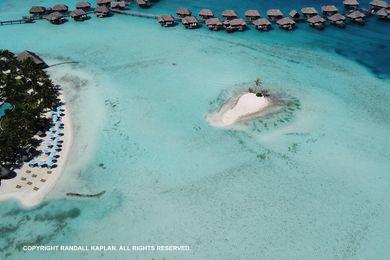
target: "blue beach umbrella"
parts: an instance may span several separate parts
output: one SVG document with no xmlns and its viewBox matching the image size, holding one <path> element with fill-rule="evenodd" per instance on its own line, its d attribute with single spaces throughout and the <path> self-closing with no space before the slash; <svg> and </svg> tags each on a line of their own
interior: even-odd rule
<svg viewBox="0 0 390 260">
<path fill-rule="evenodd" d="M 42 147 L 43 146 L 50 148 L 54 146 L 49 142 L 46 142 L 42 143 Z"/>
<path fill-rule="evenodd" d="M 48 130 L 52 133 L 56 133 L 57 130 L 53 127 L 52 127 Z"/>
<path fill-rule="evenodd" d="M 56 138 L 55 135 L 51 134 L 48 136 L 48 137 L 53 140 Z"/>
<path fill-rule="evenodd" d="M 63 112 L 66 110 L 62 107 L 61 106 L 57 107 L 57 112 Z"/>
<path fill-rule="evenodd" d="M 49 158 L 51 161 L 56 161 L 58 156 L 58 154 L 55 154 L 53 152 Z"/>
<path fill-rule="evenodd" d="M 64 135 L 64 132 L 59 130 L 58 132 L 57 130 L 57 135 L 62 136 Z"/>
<path fill-rule="evenodd" d="M 48 113 L 50 114 L 49 115 L 52 117 L 56 116 L 58 114 L 56 112 L 52 111 Z"/>
<path fill-rule="evenodd" d="M 48 162 L 47 167 L 48 165 L 48 168 L 52 169 L 53 168 L 57 165 L 55 163 L 51 161 L 52 162 Z"/>
<path fill-rule="evenodd" d="M 58 137 L 54 139 L 54 142 L 57 143 L 63 143 L 63 141 L 59 138 Z"/>
<path fill-rule="evenodd" d="M 35 167 L 37 164 L 35 160 L 30 160 L 29 165 L 31 167 Z"/>
<path fill-rule="evenodd" d="M 60 148 L 57 144 L 53 149 L 56 151 L 61 151 L 61 146 Z"/>
<path fill-rule="evenodd" d="M 46 165 L 46 161 L 45 160 L 41 160 L 38 165 L 39 165 L 40 168 L 42 168 Z"/>
<path fill-rule="evenodd" d="M 46 150 L 42 150 L 41 153 L 46 155 L 50 154 L 50 151 Z"/>
</svg>

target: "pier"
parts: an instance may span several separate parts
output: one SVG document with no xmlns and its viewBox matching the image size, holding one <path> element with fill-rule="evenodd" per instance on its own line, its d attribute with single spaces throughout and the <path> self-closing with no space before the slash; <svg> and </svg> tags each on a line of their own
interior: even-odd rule
<svg viewBox="0 0 390 260">
<path fill-rule="evenodd" d="M 30 17 L 23 17 L 22 19 L 8 20 L 4 21 L 0 21 L 0 26 L 6 25 L 23 24 L 28 23 L 32 23 L 37 19 Z"/>
</svg>

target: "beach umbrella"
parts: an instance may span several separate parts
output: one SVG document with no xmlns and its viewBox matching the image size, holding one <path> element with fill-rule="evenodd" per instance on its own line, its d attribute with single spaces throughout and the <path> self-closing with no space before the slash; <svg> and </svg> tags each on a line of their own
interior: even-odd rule
<svg viewBox="0 0 390 260">
<path fill-rule="evenodd" d="M 37 163 L 36 162 L 35 160 L 31 160 L 29 163 L 30 168 L 31 167 L 35 167 Z"/>
<path fill-rule="evenodd" d="M 52 133 L 56 133 L 57 130 L 53 127 L 52 127 L 48 130 Z"/>
<path fill-rule="evenodd" d="M 54 142 L 59 143 L 63 143 L 63 141 L 59 138 L 58 137 L 54 139 Z"/>
<path fill-rule="evenodd" d="M 38 164 L 40 168 L 42 168 L 46 165 L 46 161 L 45 160 L 41 160 Z"/>
<path fill-rule="evenodd" d="M 55 139 L 55 135 L 51 134 L 48 136 L 50 139 Z"/>
<path fill-rule="evenodd" d="M 41 146 L 44 146 L 50 148 L 53 146 L 50 142 L 45 142 L 41 144 L 43 145 Z"/>
<path fill-rule="evenodd" d="M 52 162 L 53 161 L 57 160 L 58 154 L 54 153 L 53 152 L 49 158 Z"/>
<path fill-rule="evenodd" d="M 64 135 L 64 132 L 59 130 L 58 132 L 57 130 L 57 135 L 62 136 Z"/>
<path fill-rule="evenodd" d="M 48 114 L 52 117 L 55 117 L 53 116 L 57 115 L 57 113 L 53 111 L 52 111 Z"/>
<path fill-rule="evenodd" d="M 60 112 L 58 111 L 63 112 L 66 110 L 62 107 L 60 106 L 58 107 L 57 108 L 57 112 Z"/>
<path fill-rule="evenodd" d="M 56 125 L 59 129 L 62 129 L 63 128 L 63 124 L 61 122 L 57 122 Z"/>
<path fill-rule="evenodd" d="M 60 148 L 57 144 L 53 149 L 56 151 L 61 151 L 61 146 Z"/>
<path fill-rule="evenodd" d="M 50 162 L 47 164 L 48 168 L 52 169 L 53 168 L 57 165 L 51 161 L 52 162 Z"/>
<path fill-rule="evenodd" d="M 42 150 L 41 153 L 46 155 L 50 154 L 50 151 L 46 150 Z"/>
<path fill-rule="evenodd" d="M 52 117 L 53 121 L 57 121 L 58 119 L 58 115 L 57 114 Z"/>
</svg>

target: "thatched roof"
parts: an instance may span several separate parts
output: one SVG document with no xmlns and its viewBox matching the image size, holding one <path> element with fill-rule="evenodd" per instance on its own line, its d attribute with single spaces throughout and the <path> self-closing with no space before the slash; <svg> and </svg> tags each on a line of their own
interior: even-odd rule
<svg viewBox="0 0 390 260">
<path fill-rule="evenodd" d="M 332 5 L 325 5 L 327 6 L 322 6 L 321 8 L 323 12 L 337 12 L 338 10 L 336 6 Z"/>
<path fill-rule="evenodd" d="M 380 17 L 386 17 L 390 16 L 390 11 L 385 8 L 383 8 L 379 10 L 375 13 Z"/>
<path fill-rule="evenodd" d="M 225 17 L 237 17 L 237 13 L 233 10 L 225 10 L 222 12 L 222 16 Z"/>
<path fill-rule="evenodd" d="M 229 21 L 230 26 L 245 26 L 246 24 L 247 23 L 243 20 L 241 19 L 233 19 Z"/>
<path fill-rule="evenodd" d="M 345 21 L 346 17 L 345 16 L 340 14 L 341 13 L 336 13 L 328 17 L 328 21 L 329 20 L 333 22 L 340 21 Z"/>
<path fill-rule="evenodd" d="M 210 18 L 205 21 L 206 25 L 222 25 L 222 23 L 220 19 L 218 18 Z"/>
<path fill-rule="evenodd" d="M 355 11 L 354 11 L 346 15 L 347 17 L 351 19 L 364 18 L 366 15 L 363 13 L 357 10 Z"/>
<path fill-rule="evenodd" d="M 314 15 L 318 14 L 317 10 L 313 7 L 306 7 L 301 9 L 302 14 L 307 15 Z"/>
<path fill-rule="evenodd" d="M 197 21 L 196 17 L 192 16 L 187 16 L 183 18 L 182 21 L 183 24 L 187 24 L 198 23 L 198 19 Z"/>
<path fill-rule="evenodd" d="M 29 12 L 32 14 L 42 14 L 46 12 L 46 8 L 42 6 L 34 6 L 30 8 Z"/>
<path fill-rule="evenodd" d="M 5 178 L 9 175 L 10 175 L 12 171 L 2 166 L 0 166 L 0 179 Z"/>
<path fill-rule="evenodd" d="M 322 17 L 318 15 L 316 15 L 312 17 L 308 19 L 307 18 L 307 22 L 311 24 L 318 23 L 324 23 L 326 20 Z"/>
<path fill-rule="evenodd" d="M 74 10 L 73 13 L 72 11 L 70 15 L 73 19 L 74 18 L 80 17 L 86 15 L 86 12 L 84 10 L 80 9 L 78 9 Z"/>
<path fill-rule="evenodd" d="M 95 8 L 94 13 L 107 14 L 111 11 L 105 6 L 99 6 Z"/>
<path fill-rule="evenodd" d="M 192 13 L 189 9 L 185 8 L 179 8 L 176 12 L 177 15 L 181 15 L 182 16 L 187 15 L 185 16 L 190 16 Z"/>
<path fill-rule="evenodd" d="M 59 20 L 65 17 L 64 16 L 62 13 L 61 13 L 57 11 L 55 12 L 53 12 L 46 16 L 45 18 L 49 21 L 54 21 Z"/>
<path fill-rule="evenodd" d="M 271 9 L 267 11 L 267 15 L 270 16 L 283 16 L 283 14 L 280 9 Z"/>
<path fill-rule="evenodd" d="M 260 17 L 260 14 L 258 10 L 254 10 L 254 9 L 252 10 L 248 10 L 245 12 L 245 16 L 248 17 Z"/>
<path fill-rule="evenodd" d="M 172 15 L 167 14 L 165 15 L 161 15 L 158 17 L 158 21 L 161 22 L 174 22 L 174 19 Z"/>
<path fill-rule="evenodd" d="M 300 16 L 300 14 L 294 9 L 292 10 L 291 11 L 289 14 L 290 17 L 295 18 L 299 18 Z"/>
<path fill-rule="evenodd" d="M 254 20 L 253 23 L 255 26 L 262 26 L 271 25 L 270 21 L 266 18 L 261 18 Z"/>
<path fill-rule="evenodd" d="M 110 5 L 111 8 L 125 8 L 126 6 L 126 2 L 124 1 L 120 1 L 116 2 L 111 2 Z"/>
<path fill-rule="evenodd" d="M 360 3 L 356 0 L 344 0 L 343 3 L 344 5 L 351 6 L 358 6 L 359 4 Z"/>
<path fill-rule="evenodd" d="M 67 12 L 68 10 L 68 6 L 67 6 L 63 4 L 58 4 L 54 6 L 53 5 L 52 11 L 57 12 Z"/>
<path fill-rule="evenodd" d="M 79 2 L 76 4 L 76 8 L 79 9 L 87 9 L 91 8 L 91 4 L 88 2 Z"/>
<path fill-rule="evenodd" d="M 25 51 L 22 52 L 16 57 L 18 61 L 23 61 L 29 58 L 31 58 L 35 64 L 44 67 L 42 68 L 47 68 L 48 66 L 38 55 L 33 52 L 25 50 Z"/>
<path fill-rule="evenodd" d="M 210 9 L 203 9 L 199 12 L 199 16 L 206 16 L 210 17 L 214 16 L 214 14 L 212 10 Z"/>
<path fill-rule="evenodd" d="M 295 24 L 295 20 L 294 22 L 290 17 L 286 17 L 281 19 L 280 19 L 276 22 L 277 24 L 282 26 L 285 25 L 293 25 Z"/>
<path fill-rule="evenodd" d="M 106 5 L 110 4 L 112 0 L 96 0 L 96 3 L 99 5 Z"/>
<path fill-rule="evenodd" d="M 368 4 L 372 5 L 371 6 L 379 8 L 388 8 L 389 6 L 390 5 L 386 2 L 381 0 L 374 0 Z"/>
</svg>

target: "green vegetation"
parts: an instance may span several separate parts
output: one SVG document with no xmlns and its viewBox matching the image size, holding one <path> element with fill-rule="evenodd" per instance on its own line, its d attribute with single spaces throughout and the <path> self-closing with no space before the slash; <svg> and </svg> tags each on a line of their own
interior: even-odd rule
<svg viewBox="0 0 390 260">
<path fill-rule="evenodd" d="M 44 71 L 34 64 L 33 60 L 18 61 L 13 53 L 0 50 L 0 103 L 4 102 L 12 105 L 12 109 L 6 111 L 5 115 L 0 120 L 0 166 L 8 165 L 9 167 L 20 164 L 23 159 L 27 161 L 29 155 L 33 154 L 38 143 L 34 136 L 40 131 L 45 132 L 50 125 L 50 120 L 44 115 L 49 111 L 59 102 L 58 97 L 59 88 L 55 86 Z"/>
<path fill-rule="evenodd" d="M 253 88 L 249 88 L 249 92 L 254 93 L 256 93 L 256 96 L 261 97 L 268 97 L 269 95 L 269 91 L 265 89 L 262 88 L 263 83 L 260 78 L 257 78 L 254 82 L 254 86 Z"/>
</svg>

